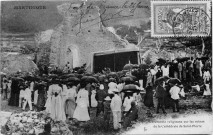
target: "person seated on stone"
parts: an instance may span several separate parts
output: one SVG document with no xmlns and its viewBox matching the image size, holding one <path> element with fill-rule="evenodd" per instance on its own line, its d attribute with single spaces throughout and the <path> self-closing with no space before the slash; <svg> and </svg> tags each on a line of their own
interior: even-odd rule
<svg viewBox="0 0 213 135">
<path fill-rule="evenodd" d="M 127 113 L 124 119 L 123 124 L 123 128 L 125 129 L 130 126 L 131 122 L 137 120 L 138 118 L 138 109 L 136 105 L 135 101 L 132 101 L 131 103 L 131 107 L 129 111 Z"/>
</svg>

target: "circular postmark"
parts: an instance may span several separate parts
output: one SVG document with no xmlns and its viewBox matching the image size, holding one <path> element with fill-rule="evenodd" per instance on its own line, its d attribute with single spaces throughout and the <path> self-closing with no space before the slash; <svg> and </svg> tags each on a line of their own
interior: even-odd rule
<svg viewBox="0 0 213 135">
<path fill-rule="evenodd" d="M 204 40 L 208 39 L 209 41 L 209 38 L 206 38 L 211 36 L 211 21 L 209 15 L 202 9 L 195 7 L 189 7 L 179 11 L 176 15 L 171 18 L 172 22 L 172 28 L 174 36 L 177 40 L 183 44 L 188 45 L 186 46 L 191 46 L 191 44 L 196 45 L 200 45 L 202 44 Z"/>
</svg>

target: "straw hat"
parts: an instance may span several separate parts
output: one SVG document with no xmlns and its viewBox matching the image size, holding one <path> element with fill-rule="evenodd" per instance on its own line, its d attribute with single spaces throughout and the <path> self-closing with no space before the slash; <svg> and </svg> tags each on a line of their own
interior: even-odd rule
<svg viewBox="0 0 213 135">
<path fill-rule="evenodd" d="M 111 99 L 108 95 L 105 99 L 106 101 L 110 101 Z"/>
</svg>

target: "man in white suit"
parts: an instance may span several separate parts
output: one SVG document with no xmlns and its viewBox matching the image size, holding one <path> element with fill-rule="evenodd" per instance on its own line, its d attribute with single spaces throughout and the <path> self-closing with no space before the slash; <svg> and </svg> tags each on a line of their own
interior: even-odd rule
<svg viewBox="0 0 213 135">
<path fill-rule="evenodd" d="M 115 130 L 119 130 L 117 129 L 121 128 L 121 123 L 120 125 L 121 119 L 121 110 L 122 102 L 121 97 L 117 94 L 119 93 L 117 89 L 116 89 L 112 92 L 114 92 L 114 96 L 111 101 L 111 105 L 110 105 L 113 115 L 113 125 Z"/>
</svg>

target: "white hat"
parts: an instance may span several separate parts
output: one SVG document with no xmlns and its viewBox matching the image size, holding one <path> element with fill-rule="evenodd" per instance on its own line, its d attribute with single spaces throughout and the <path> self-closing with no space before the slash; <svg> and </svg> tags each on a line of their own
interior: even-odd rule
<svg viewBox="0 0 213 135">
<path fill-rule="evenodd" d="M 102 83 L 99 88 L 101 89 L 99 90 L 103 90 L 104 89 L 104 85 Z"/>
<path fill-rule="evenodd" d="M 112 99 L 108 96 L 104 99 L 110 101 Z"/>
<path fill-rule="evenodd" d="M 114 92 L 119 92 L 118 89 L 115 88 L 111 90 Z"/>
</svg>

